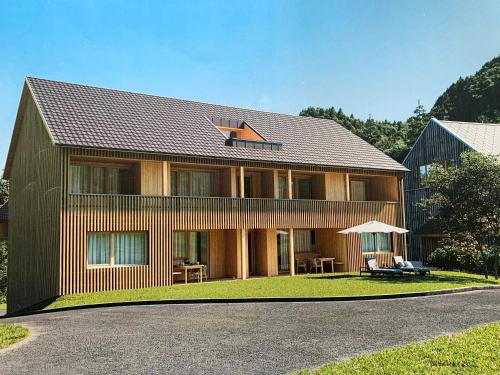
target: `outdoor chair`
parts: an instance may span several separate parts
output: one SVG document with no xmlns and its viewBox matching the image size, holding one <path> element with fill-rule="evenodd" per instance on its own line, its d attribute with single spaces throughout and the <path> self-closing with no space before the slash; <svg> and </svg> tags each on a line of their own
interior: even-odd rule
<svg viewBox="0 0 500 375">
<path fill-rule="evenodd" d="M 308 273 L 308 263 L 303 259 L 297 259 L 296 264 L 296 269 L 297 275 L 300 271 L 300 268 L 302 268 L 304 269 L 304 273 Z"/>
<path fill-rule="evenodd" d="M 394 256 L 393 259 L 394 264 L 396 268 L 401 270 L 404 272 L 412 273 L 416 275 L 426 276 L 424 275 L 428 274 L 430 275 L 430 269 L 422 265 L 422 262 L 418 261 L 404 261 L 402 256 Z"/>
<path fill-rule="evenodd" d="M 311 258 L 310 269 L 311 272 L 313 268 L 314 269 L 316 274 L 318 271 L 318 269 L 321 269 L 321 262 L 318 258 L 314 258 L 312 260 Z"/>
<path fill-rule="evenodd" d="M 206 279 L 204 280 L 207 281 L 208 281 L 208 276 L 209 272 L 208 265 L 203 265 L 202 272 L 202 278 Z"/>
<path fill-rule="evenodd" d="M 393 276 L 397 275 L 401 276 L 403 275 L 403 271 L 399 269 L 395 268 L 380 268 L 378 265 L 377 259 L 373 257 L 365 257 L 365 267 L 360 268 L 360 276 L 362 272 L 368 272 L 372 276 L 382 276 L 386 275 Z"/>
</svg>

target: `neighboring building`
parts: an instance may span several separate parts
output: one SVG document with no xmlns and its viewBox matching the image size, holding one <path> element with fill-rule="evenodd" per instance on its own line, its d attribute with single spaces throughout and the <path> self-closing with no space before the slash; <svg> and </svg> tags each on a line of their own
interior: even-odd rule
<svg viewBox="0 0 500 375">
<path fill-rule="evenodd" d="M 433 164 L 438 163 L 444 165 L 459 166 L 460 154 L 466 151 L 471 151 L 496 155 L 500 154 L 500 124 L 476 123 L 437 120 L 432 117 L 419 136 L 402 163 L 410 170 L 405 177 L 405 208 L 407 224 L 410 231 L 408 238 L 409 252 L 409 258 L 427 261 L 427 257 L 436 247 L 443 236 L 442 231 L 430 224 L 426 213 L 417 204 L 430 195 L 430 191 L 423 183 L 423 179 L 429 172 Z"/>
<path fill-rule="evenodd" d="M 1 206 L 0 207 L 0 240 L 4 240 L 7 239 L 8 233 L 8 202 L 6 202 Z"/>
<path fill-rule="evenodd" d="M 173 265 L 185 258 L 207 264 L 210 278 L 242 278 L 294 273 L 295 256 L 306 251 L 336 258 L 341 271 L 357 270 L 363 262 L 363 253 L 376 254 L 381 264 L 390 264 L 392 254 L 404 254 L 404 236 L 380 235 L 375 250 L 372 236 L 340 235 L 339 230 L 371 220 L 378 220 L 393 225 L 404 226 L 402 178 L 406 168 L 333 121 L 271 113 L 31 78 L 26 78 L 5 170 L 5 177 L 10 181 L 9 262 L 8 310 L 14 311 L 57 295 L 85 292 L 170 285 L 179 277 L 173 274 Z"/>
</svg>

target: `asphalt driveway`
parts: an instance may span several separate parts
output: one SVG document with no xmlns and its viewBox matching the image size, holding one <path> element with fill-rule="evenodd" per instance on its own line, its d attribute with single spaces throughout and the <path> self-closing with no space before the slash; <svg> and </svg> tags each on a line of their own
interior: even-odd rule
<svg viewBox="0 0 500 375">
<path fill-rule="evenodd" d="M 282 374 L 305 367 L 313 368 L 330 361 L 343 359 L 365 353 L 458 331 L 480 324 L 500 320 L 500 290 L 491 290 L 459 294 L 395 300 L 344 302 L 183 305 L 140 306 L 93 309 L 2 319 L 1 322 L 20 322 L 32 328 L 32 337 L 19 346 L 0 353 L 0 374 L 148 373 L 203 374 Z"/>
</svg>

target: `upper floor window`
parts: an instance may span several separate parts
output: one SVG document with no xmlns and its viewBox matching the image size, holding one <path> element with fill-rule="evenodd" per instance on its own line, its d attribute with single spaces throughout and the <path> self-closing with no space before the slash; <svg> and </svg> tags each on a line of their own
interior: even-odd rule
<svg viewBox="0 0 500 375">
<path fill-rule="evenodd" d="M 287 199 L 288 197 L 288 191 L 287 176 L 283 175 L 279 175 L 278 178 L 278 198 L 281 199 Z"/>
<path fill-rule="evenodd" d="M 351 179 L 350 182 L 350 199 L 353 201 L 366 201 L 367 199 L 367 181 L 362 179 L 357 180 L 355 179 Z"/>
<path fill-rule="evenodd" d="M 129 167 L 123 166 L 91 165 L 92 164 L 71 164 L 69 174 L 69 191 L 73 194 L 128 194 L 130 191 L 130 174 Z"/>
<path fill-rule="evenodd" d="M 309 177 L 294 177 L 292 181 L 293 198 L 296 199 L 311 199 L 312 197 L 312 179 Z"/>
<path fill-rule="evenodd" d="M 213 172 L 207 171 L 191 171 L 175 170 L 171 172 L 171 196 L 214 196 L 214 181 Z"/>
</svg>

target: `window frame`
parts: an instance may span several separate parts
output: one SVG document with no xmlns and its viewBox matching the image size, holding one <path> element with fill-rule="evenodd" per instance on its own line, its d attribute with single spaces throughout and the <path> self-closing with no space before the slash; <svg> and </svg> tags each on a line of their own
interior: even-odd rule
<svg viewBox="0 0 500 375">
<path fill-rule="evenodd" d="M 393 237 L 391 233 L 376 233 L 376 237 L 380 236 L 381 235 L 387 235 L 388 237 L 389 249 L 380 249 L 380 245 L 381 241 L 372 237 L 374 237 L 372 233 L 363 233 L 362 232 L 360 241 L 361 243 L 361 251 L 362 255 L 379 254 L 384 254 L 394 253 L 393 242 Z M 363 251 L 363 240 L 362 236 L 365 235 L 369 235 L 375 242 L 373 248 L 374 246 L 374 251 Z"/>
<path fill-rule="evenodd" d="M 133 184 L 133 169 L 132 165 L 119 163 L 95 162 L 78 161 L 70 161 L 67 181 L 68 189 L 68 193 L 72 195 L 130 195 Z M 89 167 L 89 178 L 88 180 L 89 192 L 79 193 L 75 193 L 71 191 L 71 166 L 84 166 Z M 127 192 L 123 193 L 109 193 L 110 186 L 109 177 L 109 169 L 127 170 L 128 176 L 127 187 Z M 93 192 L 94 170 L 97 168 L 104 168 L 104 193 L 97 193 Z"/>
<path fill-rule="evenodd" d="M 312 200 L 313 198 L 313 176 L 309 175 L 293 175 L 292 178 L 292 199 L 303 200 Z M 308 198 L 303 198 L 297 197 L 297 196 L 300 191 L 300 181 L 302 181 L 303 180 L 307 180 L 309 184 L 309 191 L 310 193 Z"/>
<path fill-rule="evenodd" d="M 206 251 L 207 265 L 209 265 L 210 261 L 210 231 L 196 230 L 176 230 L 172 232 L 172 240 L 171 238 L 172 246 L 172 259 L 174 264 L 177 261 L 187 259 L 191 259 L 191 239 L 190 233 L 206 233 L 207 239 Z M 173 249 L 174 245 L 173 240 L 174 242 L 174 233 L 181 233 L 184 235 L 185 251 L 186 257 L 174 257 Z M 197 261 L 202 265 L 201 259 Z"/>
<path fill-rule="evenodd" d="M 170 173 L 170 186 L 171 196 L 180 197 L 217 197 L 216 184 L 216 176 L 217 170 L 209 169 L 197 169 L 177 167 L 172 167 Z M 210 173 L 212 176 L 212 181 L 211 185 L 212 195 L 206 196 L 193 196 L 193 181 L 192 172 L 196 173 L 198 172 L 203 173 Z M 184 172 L 188 174 L 188 183 L 189 195 L 182 195 L 178 194 L 180 190 L 180 183 L 179 172 Z M 175 181 L 175 196 L 173 193 L 172 184 L 174 172 L 176 174 Z"/>
<path fill-rule="evenodd" d="M 150 252 L 149 245 L 150 242 L 149 237 L 149 231 L 142 231 L 138 230 L 136 231 L 88 231 L 85 239 L 86 243 L 86 264 L 88 269 L 103 268 L 112 268 L 135 267 L 149 267 Z M 115 251 L 114 238 L 113 234 L 119 234 L 117 233 L 123 234 L 124 233 L 128 234 L 139 233 L 144 234 L 144 250 L 145 264 L 115 264 Z M 108 234 L 109 236 L 108 240 L 109 254 L 109 263 L 97 264 L 90 264 L 88 255 L 89 251 L 89 235 L 94 233 L 103 234 Z"/>
</svg>

